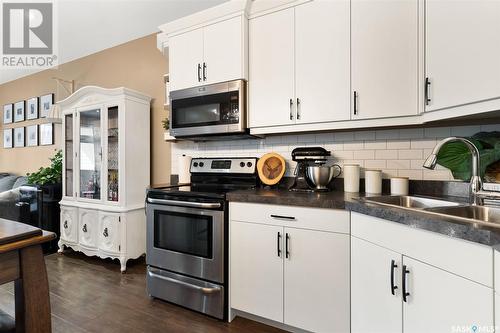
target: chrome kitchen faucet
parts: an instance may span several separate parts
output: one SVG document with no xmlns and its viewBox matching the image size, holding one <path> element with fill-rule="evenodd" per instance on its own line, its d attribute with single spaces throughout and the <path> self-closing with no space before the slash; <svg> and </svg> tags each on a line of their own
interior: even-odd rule
<svg viewBox="0 0 500 333">
<path fill-rule="evenodd" d="M 427 158 L 422 167 L 433 170 L 435 168 L 437 161 L 437 156 L 442 147 L 447 143 L 452 142 L 463 142 L 467 146 L 471 153 L 472 157 L 472 169 L 471 171 L 472 175 L 470 181 L 470 203 L 473 205 L 482 205 L 485 198 L 493 198 L 500 199 L 500 193 L 496 192 L 484 191 L 480 174 L 480 153 L 476 146 L 468 139 L 460 137 L 448 137 L 439 142 L 434 148 L 431 154 Z"/>
</svg>

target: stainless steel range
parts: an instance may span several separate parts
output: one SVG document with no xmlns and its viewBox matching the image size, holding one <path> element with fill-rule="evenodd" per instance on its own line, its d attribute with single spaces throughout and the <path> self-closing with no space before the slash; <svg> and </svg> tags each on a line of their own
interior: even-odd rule
<svg viewBox="0 0 500 333">
<path fill-rule="evenodd" d="M 147 195 L 147 289 L 151 296 L 166 300 L 220 319 L 227 318 L 227 288 L 228 206 L 224 196 L 230 190 L 254 188 L 257 184 L 256 158 L 196 158 L 191 161 L 191 184 L 153 188 L 149 189 Z"/>
</svg>

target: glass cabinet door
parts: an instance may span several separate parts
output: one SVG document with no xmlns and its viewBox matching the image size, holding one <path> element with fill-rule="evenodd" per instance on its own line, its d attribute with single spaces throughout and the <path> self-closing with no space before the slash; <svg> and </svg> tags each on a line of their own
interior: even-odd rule
<svg viewBox="0 0 500 333">
<path fill-rule="evenodd" d="M 65 144 L 64 149 L 65 178 L 65 196 L 73 197 L 73 171 L 74 173 L 73 164 L 73 155 L 74 157 L 73 148 L 73 114 L 65 115 L 65 123 L 64 140 Z"/>
<path fill-rule="evenodd" d="M 107 192 L 108 190 L 107 200 L 115 202 L 119 201 L 119 137 L 118 114 L 118 106 L 107 107 L 108 118 L 107 131 L 107 169 L 108 175 Z"/>
<path fill-rule="evenodd" d="M 79 113 L 80 120 L 79 137 L 79 142 L 80 158 L 79 162 L 80 174 L 80 197 L 83 198 L 101 200 L 101 176 L 102 156 L 101 133 L 101 109 L 94 110 L 84 111 Z"/>
</svg>

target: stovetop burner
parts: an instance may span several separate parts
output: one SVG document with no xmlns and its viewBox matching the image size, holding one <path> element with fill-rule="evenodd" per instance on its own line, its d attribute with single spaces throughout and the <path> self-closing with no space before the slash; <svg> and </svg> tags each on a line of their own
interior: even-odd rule
<svg viewBox="0 0 500 333">
<path fill-rule="evenodd" d="M 162 185 L 154 186 L 148 190 L 148 197 L 158 199 L 173 198 L 173 197 L 190 199 L 191 198 L 224 199 L 227 192 L 242 189 L 251 189 L 256 187 L 258 183 L 258 177 L 256 171 L 256 166 L 257 158 L 196 158 L 191 160 L 191 184 L 186 184 Z"/>
</svg>

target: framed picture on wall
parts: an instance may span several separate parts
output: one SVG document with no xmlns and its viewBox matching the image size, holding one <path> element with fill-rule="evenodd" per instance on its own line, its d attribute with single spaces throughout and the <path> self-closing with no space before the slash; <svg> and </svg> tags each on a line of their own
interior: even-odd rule
<svg viewBox="0 0 500 333">
<path fill-rule="evenodd" d="M 19 101 L 14 104 L 14 122 L 20 122 L 25 120 L 25 101 Z"/>
<path fill-rule="evenodd" d="M 49 123 L 45 124 L 40 124 L 40 145 L 52 145 L 54 141 L 53 123 Z"/>
<path fill-rule="evenodd" d="M 39 118 L 38 117 L 38 105 L 39 105 L 38 101 L 39 101 L 38 97 L 34 97 L 27 100 L 27 107 L 26 105 L 27 111 L 27 120 L 31 120 Z"/>
<path fill-rule="evenodd" d="M 6 124 L 12 123 L 13 119 L 13 103 L 4 105 L 3 110 L 3 123 Z"/>
<path fill-rule="evenodd" d="M 38 146 L 38 125 L 31 125 L 33 126 L 28 126 L 26 127 L 27 145 L 29 147 Z"/>
<path fill-rule="evenodd" d="M 25 129 L 24 127 L 20 127 L 18 128 L 14 128 L 14 147 L 18 148 L 19 147 L 24 147 L 25 145 Z"/>
<path fill-rule="evenodd" d="M 10 129 L 6 129 L 4 130 L 3 143 L 3 147 L 6 148 L 12 148 L 13 146 L 13 141 L 12 134 L 13 132 L 11 128 Z"/>
<path fill-rule="evenodd" d="M 51 94 L 44 95 L 40 97 L 40 117 L 42 118 L 47 117 L 54 101 L 54 95 L 53 93 Z"/>
</svg>

